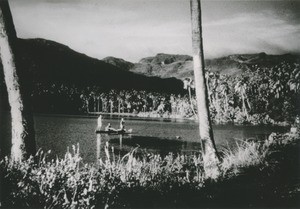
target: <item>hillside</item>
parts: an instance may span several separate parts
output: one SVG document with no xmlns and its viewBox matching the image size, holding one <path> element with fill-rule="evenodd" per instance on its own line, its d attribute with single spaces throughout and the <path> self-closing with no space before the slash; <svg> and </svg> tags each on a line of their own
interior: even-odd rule
<svg viewBox="0 0 300 209">
<path fill-rule="evenodd" d="M 143 58 L 137 63 L 132 63 L 119 58 L 107 57 L 102 60 L 89 57 L 84 54 L 79 53 L 62 44 L 44 39 L 18 39 L 16 44 L 17 49 L 19 68 L 21 68 L 22 75 L 27 83 L 39 83 L 47 85 L 54 83 L 61 83 L 78 87 L 97 86 L 106 89 L 129 89 L 172 92 L 181 92 L 183 84 L 180 80 L 193 75 L 192 57 L 187 55 L 157 54 L 156 56 Z M 285 55 L 268 55 L 263 52 L 258 54 L 239 54 L 213 59 L 205 60 L 206 68 L 211 71 L 233 76 L 239 74 L 251 66 L 255 65 L 263 67 L 272 67 L 282 62 L 293 63 L 300 63 L 299 55 L 283 54 Z"/>
<path fill-rule="evenodd" d="M 124 60 L 124 59 L 112 57 L 113 56 L 108 56 L 110 57 L 106 57 L 103 59 L 101 60 L 107 63 L 117 67 L 123 70 L 129 71 L 132 67 L 133 69 L 134 64 L 130 62 Z"/>
<path fill-rule="evenodd" d="M 126 65 L 126 71 L 129 67 L 129 71 L 149 76 L 157 76 L 163 78 L 167 78 L 174 77 L 179 79 L 183 79 L 186 77 L 194 76 L 193 75 L 192 57 L 187 55 L 158 54 L 153 57 L 149 57 L 141 59 L 138 63 L 132 63 Z M 250 67 L 250 66 L 257 65 L 261 67 L 271 67 L 276 65 L 282 62 L 295 63 L 299 63 L 300 58 L 296 55 L 287 54 L 281 55 L 268 55 L 265 53 L 260 53 L 256 54 L 239 54 L 213 59 L 206 59 L 205 62 L 206 69 L 207 69 L 213 72 L 219 72 L 222 74 L 226 74 L 231 76 L 238 75 Z M 121 66 L 119 63 L 117 66 Z"/>
<path fill-rule="evenodd" d="M 156 77 L 148 77 L 124 70 L 119 67 L 97 59 L 89 57 L 83 54 L 77 52 L 64 45 L 52 41 L 41 39 L 19 39 L 17 43 L 18 61 L 23 73 L 28 74 L 27 78 L 34 81 L 34 83 L 61 83 L 79 86 L 99 86 L 105 89 L 140 89 L 171 92 L 177 92 L 181 90 L 182 86 L 182 82 L 174 78 L 164 79 Z"/>
<path fill-rule="evenodd" d="M 34 87 L 25 91 L 32 96 L 33 109 L 37 112 L 70 114 L 87 112 L 95 109 L 96 100 L 110 98 L 116 108 L 120 101 L 132 103 L 128 111 L 141 110 L 144 106 L 140 107 L 146 100 L 141 99 L 151 92 L 149 101 L 153 99 L 152 91 L 164 93 L 175 93 L 184 92 L 182 78 L 193 76 L 192 57 L 185 55 L 158 54 L 152 57 L 143 58 L 137 63 L 131 63 L 120 58 L 109 57 L 99 60 L 77 52 L 64 45 L 51 41 L 40 39 L 18 39 L 16 46 L 17 66 L 21 76 L 20 81 L 26 83 L 21 86 Z M 263 105 L 270 116 L 274 117 L 286 112 L 296 115 L 298 103 L 297 87 L 299 65 L 299 56 L 290 54 L 280 55 L 268 55 L 264 53 L 257 54 L 238 54 L 205 61 L 207 70 L 229 75 L 220 79 L 234 87 L 238 80 L 235 76 L 249 68 L 254 69 L 243 75 L 249 79 L 254 86 L 259 86 L 267 80 L 271 89 L 267 91 L 261 88 L 261 92 L 271 92 L 266 95 L 261 94 L 252 98 L 254 102 L 251 106 L 255 108 L 255 104 L 261 104 L 267 101 L 272 101 L 272 106 Z M 2 70 L 0 68 L 0 106 L 8 108 Z M 276 92 L 271 90 L 278 87 L 274 85 L 280 83 L 286 88 L 280 97 L 278 96 L 280 88 Z M 275 106 L 274 98 L 279 98 L 289 100 L 291 105 L 285 106 L 284 100 L 278 100 Z M 254 99 L 260 97 L 269 98 L 258 102 Z M 108 111 L 107 107 L 104 105 L 101 110 Z M 231 89 L 231 95 L 236 94 L 235 90 Z M 141 102 L 136 102 L 139 97 Z M 256 109 L 261 110 L 261 105 Z M 218 88 L 214 85 L 212 89 Z M 123 95 L 118 98 L 119 93 Z M 281 79 L 283 74 L 285 79 Z M 232 101 L 237 97 L 232 97 Z M 287 111 L 282 111 L 285 107 Z M 117 110 L 108 110 L 112 112 Z"/>
</svg>

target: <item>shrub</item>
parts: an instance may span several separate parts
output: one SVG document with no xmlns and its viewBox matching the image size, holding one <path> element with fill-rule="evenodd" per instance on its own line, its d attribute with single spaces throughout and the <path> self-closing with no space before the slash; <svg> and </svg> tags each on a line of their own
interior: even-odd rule
<svg viewBox="0 0 300 209">
<path fill-rule="evenodd" d="M 121 158 L 114 156 L 113 152 L 109 152 L 110 147 L 107 143 L 105 149 L 106 157 L 95 165 L 83 163 L 79 151 L 79 145 L 73 147 L 72 152 L 68 151 L 62 159 L 49 159 L 48 154 L 40 150 L 36 155 L 23 162 L 14 162 L 6 158 L 0 162 L 1 188 L 3 189 L 1 197 L 1 206 L 8 207 L 76 208 L 113 207 L 171 207 L 179 206 L 186 207 L 194 202 L 206 204 L 222 198 L 226 192 L 231 191 L 233 186 L 230 180 L 246 174 L 249 169 L 254 169 L 257 177 L 258 173 L 269 166 L 266 160 L 275 147 L 285 146 L 300 138 L 298 134 L 273 135 L 264 142 L 247 141 L 238 143 L 235 149 L 228 149 L 223 151 L 223 159 L 219 166 L 220 174 L 217 179 L 209 179 L 205 177 L 201 155 L 175 155 L 171 153 L 163 158 L 158 155 L 150 154 L 140 157 L 136 156 L 136 148 Z M 248 191 L 236 184 L 239 194 Z M 251 175 L 247 181 L 251 182 Z"/>
</svg>

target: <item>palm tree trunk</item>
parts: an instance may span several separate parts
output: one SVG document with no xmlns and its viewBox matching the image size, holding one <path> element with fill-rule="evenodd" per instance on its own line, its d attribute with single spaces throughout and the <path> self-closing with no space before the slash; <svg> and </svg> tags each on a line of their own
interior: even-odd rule
<svg viewBox="0 0 300 209">
<path fill-rule="evenodd" d="M 11 152 L 11 156 L 12 160 L 16 161 L 20 161 L 22 160 L 30 155 L 34 155 L 36 150 L 36 146 L 34 137 L 34 133 L 33 118 L 31 112 L 31 107 L 26 105 L 28 101 L 25 95 L 24 88 L 20 83 L 19 76 L 16 65 L 15 48 L 15 44 L 17 40 L 16 33 L 13 22 L 8 2 L 7 0 L 1 0 L 0 3 L 0 56 L 2 63 L 3 70 L 5 83 L 7 88 L 9 104 L 11 109 L 12 140 Z"/>
<path fill-rule="evenodd" d="M 98 111 L 97 110 L 97 106 L 96 97 L 94 95 L 94 101 L 93 99 L 94 107 L 94 112 Z"/>
<path fill-rule="evenodd" d="M 218 165 L 219 161 L 217 151 L 215 145 L 211 123 L 210 119 L 209 108 L 208 94 L 205 80 L 204 63 L 203 47 L 202 36 L 201 13 L 200 4 L 200 0 L 190 0 L 191 6 L 192 37 L 193 57 L 194 68 L 195 82 L 197 102 L 198 113 L 199 125 L 200 138 L 203 144 L 203 157 L 205 173 L 208 177 L 214 178 L 218 176 L 219 172 Z"/>
<path fill-rule="evenodd" d="M 191 108 L 194 115 L 196 116 L 196 111 L 195 113 L 194 107 L 192 101 L 191 91 L 191 87 L 189 85 L 188 89 L 189 99 Z"/>
<path fill-rule="evenodd" d="M 89 99 L 87 97 L 85 103 L 86 101 L 86 108 L 88 114 L 89 112 Z"/>
<path fill-rule="evenodd" d="M 228 113 L 229 105 L 229 101 L 227 93 L 225 93 L 225 103 L 224 110 L 225 108 L 225 113 Z"/>
<path fill-rule="evenodd" d="M 96 147 L 96 164 L 99 164 L 99 162 L 101 155 L 101 144 L 102 140 L 101 135 L 99 132 L 96 136 L 97 136 Z"/>
<path fill-rule="evenodd" d="M 105 112 L 105 102 L 103 98 L 101 98 L 102 105 L 101 110 L 103 112 Z"/>
<path fill-rule="evenodd" d="M 245 117 L 246 115 L 247 120 L 249 118 L 247 109 L 245 99 L 245 97 L 244 92 L 241 97 L 242 97 L 242 111 L 244 115 Z"/>
<path fill-rule="evenodd" d="M 110 113 L 113 113 L 113 103 L 114 102 L 110 101 Z"/>
</svg>

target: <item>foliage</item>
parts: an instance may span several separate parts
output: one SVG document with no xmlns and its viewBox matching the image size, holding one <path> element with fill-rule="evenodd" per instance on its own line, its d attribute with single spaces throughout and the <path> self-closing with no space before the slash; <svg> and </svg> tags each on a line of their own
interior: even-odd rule
<svg viewBox="0 0 300 209">
<path fill-rule="evenodd" d="M 299 103 L 300 91 L 300 65 L 296 63 L 283 62 L 275 66 L 267 67 L 261 67 L 258 65 L 249 65 L 247 69 L 242 74 L 235 76 L 231 76 L 214 72 L 209 72 L 206 73 L 210 104 L 210 111 L 213 122 L 217 124 L 224 123 L 230 123 L 241 124 L 245 123 L 258 124 L 275 124 L 279 122 L 289 122 L 293 121 L 295 116 L 300 114 Z M 196 102 L 194 90 L 190 88 L 183 94 L 170 94 L 159 92 L 152 92 L 139 90 L 106 90 L 98 86 L 82 87 L 69 86 L 65 84 L 37 84 L 32 93 L 34 104 L 34 109 L 39 112 L 72 113 L 102 112 L 105 113 L 130 113 L 142 117 L 187 118 L 195 118 L 196 106 Z"/>
<path fill-rule="evenodd" d="M 207 74 L 209 82 L 208 82 L 212 116 L 215 123 L 221 123 L 232 122 L 240 124 L 243 123 L 249 123 L 256 124 L 260 123 L 265 124 L 274 124 L 280 121 L 285 121 L 289 122 L 293 121 L 295 116 L 300 114 L 299 103 L 297 99 L 300 95 L 300 68 L 298 63 L 289 63 L 283 62 L 275 66 L 269 67 L 261 67 L 257 65 L 247 67 L 249 68 L 241 74 L 235 77 L 231 77 L 227 75 L 212 73 Z"/>
<path fill-rule="evenodd" d="M 200 206 L 210 205 L 224 196 L 223 192 L 234 186 L 227 183 L 243 174 L 247 174 L 252 169 L 246 183 L 251 182 L 253 177 L 257 177 L 262 170 L 267 170 L 266 175 L 275 175 L 269 167 L 270 156 L 276 149 L 284 147 L 295 142 L 299 135 L 277 135 L 273 134 L 264 143 L 254 142 L 240 142 L 235 150 L 224 150 L 223 155 L 223 160 L 219 167 L 220 175 L 215 179 L 210 179 L 205 176 L 200 155 L 187 156 L 170 154 L 163 158 L 158 155 L 148 154 L 147 156 L 139 157 L 135 155 L 135 149 L 121 158 L 114 155 L 107 143 L 105 150 L 106 154 L 106 159 L 100 159 L 98 165 L 84 164 L 80 157 L 79 146 L 73 146 L 73 152 L 68 151 L 63 159 L 48 159 L 48 154 L 40 150 L 36 156 L 22 162 L 12 162 L 7 158 L 1 161 L 0 166 L 1 172 L 1 187 L 6 189 L 1 193 L 1 205 L 5 207 L 72 208 L 117 207 L 173 207 L 177 206 L 185 207 L 191 204 L 203 204 Z M 246 195 L 247 189 L 241 188 L 240 192 Z"/>
</svg>

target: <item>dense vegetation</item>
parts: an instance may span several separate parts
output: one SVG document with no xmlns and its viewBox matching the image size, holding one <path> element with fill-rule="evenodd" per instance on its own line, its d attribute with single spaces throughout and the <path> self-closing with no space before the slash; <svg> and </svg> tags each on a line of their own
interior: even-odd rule
<svg viewBox="0 0 300 209">
<path fill-rule="evenodd" d="M 49 159 L 47 153 L 40 151 L 34 157 L 22 162 L 12 162 L 8 159 L 0 161 L 1 195 L 0 205 L 4 207 L 73 208 L 89 208 L 100 207 L 105 208 L 118 207 L 160 207 L 219 207 L 233 206 L 238 207 L 251 207 L 289 206 L 296 207 L 299 203 L 299 187 L 297 183 L 299 175 L 299 160 L 298 156 L 299 148 L 299 134 L 288 134 L 280 135 L 272 134 L 265 142 L 246 141 L 239 144 L 235 150 L 223 150 L 223 159 L 219 166 L 219 175 L 214 179 L 207 178 L 203 169 L 201 155 L 186 156 L 182 155 L 177 156 L 170 154 L 163 158 L 157 155 L 150 154 L 146 156 L 137 157 L 134 150 L 121 158 L 114 155 L 110 148 L 106 144 L 106 159 L 100 159 L 97 165 L 83 164 L 79 152 L 79 147 L 73 147 L 73 152 L 67 152 L 63 159 Z"/>
<path fill-rule="evenodd" d="M 295 116 L 300 114 L 300 68 L 298 63 L 289 63 L 283 62 L 278 65 L 270 67 L 249 66 L 248 70 L 237 76 L 231 76 L 214 72 L 207 72 L 207 77 L 209 90 L 210 108 L 212 119 L 215 123 L 251 123 L 253 124 L 264 123 L 288 122 L 293 121 Z M 92 112 L 121 113 L 134 113 L 139 116 L 149 117 L 193 117 L 196 111 L 196 102 L 193 90 L 191 100 L 186 89 L 182 94 L 159 93 L 151 91 L 125 90 L 106 90 L 98 86 L 94 86 L 81 88 L 64 84 L 53 84 L 49 85 L 37 84 L 33 90 L 34 109 L 39 112 L 81 113 Z"/>
<path fill-rule="evenodd" d="M 249 69 L 239 76 L 231 77 L 225 75 L 211 74 L 208 75 L 208 85 L 210 89 L 209 93 L 212 106 L 211 107 L 211 111 L 214 118 L 214 121 L 223 123 L 232 121 L 258 123 L 274 123 L 274 121 L 293 121 L 293 117 L 300 113 L 300 65 L 297 63 L 287 63 L 283 62 L 278 65 L 270 67 L 249 66 Z"/>
<path fill-rule="evenodd" d="M 31 92 L 35 112 L 51 113 L 82 114 L 89 111 L 114 112 L 128 112 L 147 117 L 193 117 L 196 111 L 195 100 L 193 90 L 191 99 L 189 98 L 188 91 L 183 89 L 182 82 L 168 77 L 173 76 L 181 79 L 193 76 L 192 57 L 185 55 L 177 55 L 159 54 L 153 57 L 144 58 L 138 63 L 130 63 L 124 60 L 109 57 L 101 61 L 76 52 L 64 45 L 51 41 L 40 39 L 18 39 L 17 45 L 20 79 L 28 89 L 27 92 Z M 212 120 L 216 123 L 273 123 L 280 121 L 291 121 L 295 115 L 299 114 L 299 57 L 295 55 L 268 55 L 264 53 L 259 54 L 235 55 L 206 61 Z M 0 97 L 1 107 L 5 106 L 5 89 L 2 72 L 0 71 Z M 164 80 L 157 77 L 148 77 L 132 73 L 137 72 L 148 75 L 148 70 L 160 77 L 169 78 Z M 33 82 L 34 86 L 28 88 Z"/>
</svg>

